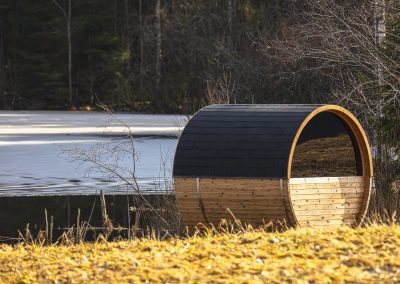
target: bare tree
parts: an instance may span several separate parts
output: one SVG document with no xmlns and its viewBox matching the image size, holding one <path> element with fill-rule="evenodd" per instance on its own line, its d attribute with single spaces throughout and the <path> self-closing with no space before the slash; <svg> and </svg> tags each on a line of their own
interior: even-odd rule
<svg viewBox="0 0 400 284">
<path fill-rule="evenodd" d="M 228 39 L 228 43 L 230 48 L 232 47 L 232 43 L 233 29 L 233 0 L 228 0 L 228 20 L 228 33 L 229 31 Z"/>
<path fill-rule="evenodd" d="M 232 79 L 231 76 L 224 72 L 221 77 L 220 77 L 215 81 L 207 81 L 206 98 L 208 104 L 225 104 L 236 103 L 236 88 L 235 83 Z"/>
<path fill-rule="evenodd" d="M 374 0 L 374 12 L 373 17 L 375 32 L 375 42 L 378 48 L 383 44 L 386 36 L 385 14 L 385 0 Z M 381 68 L 378 64 L 376 67 L 376 72 L 378 77 L 378 81 L 379 85 L 383 85 L 383 77 L 382 79 L 383 73 Z"/>
<path fill-rule="evenodd" d="M 68 75 L 69 97 L 69 104 L 72 109 L 74 106 L 73 90 L 72 85 L 72 49 L 71 28 L 71 21 L 72 9 L 71 4 L 72 0 L 67 0 L 67 4 L 65 5 L 68 7 L 64 7 L 56 0 L 51 0 L 54 4 L 61 12 L 65 21 L 67 34 L 68 56 Z"/>
<path fill-rule="evenodd" d="M 400 196 L 395 190 L 394 186 L 399 179 L 399 172 L 396 168 L 398 161 L 398 150 L 400 145 L 396 142 L 399 135 L 395 131 L 386 129 L 389 121 L 392 128 L 400 112 L 400 50 L 397 44 L 400 37 L 385 26 L 386 17 L 398 17 L 399 8 L 398 3 L 381 0 L 351 1 L 325 0 L 316 1 L 306 0 L 306 8 L 294 25 L 284 27 L 281 31 L 281 36 L 273 40 L 266 40 L 261 44 L 264 54 L 286 66 L 286 75 L 304 72 L 311 72 L 318 75 L 320 79 L 328 82 L 331 96 L 324 100 L 334 102 L 346 106 L 354 111 L 361 120 L 367 129 L 373 145 L 375 162 L 375 189 L 372 209 L 380 213 L 384 211 L 391 214 L 400 208 Z"/>
<path fill-rule="evenodd" d="M 124 129 L 120 137 L 103 142 L 98 143 L 87 149 L 76 148 L 65 151 L 72 159 L 81 163 L 81 165 L 87 169 L 88 173 L 98 173 L 112 180 L 116 180 L 119 182 L 114 185 L 115 189 L 125 189 L 127 193 L 128 209 L 127 215 L 128 224 L 130 233 L 130 212 L 136 213 L 136 219 L 139 218 L 141 212 L 147 211 L 152 213 L 154 218 L 152 218 L 151 227 L 160 231 L 175 232 L 179 231 L 180 221 L 175 202 L 171 197 L 172 189 L 170 183 L 166 157 L 161 155 L 160 178 L 164 184 L 159 183 L 154 193 L 154 198 L 146 194 L 141 187 L 137 176 L 136 169 L 137 162 L 139 158 L 135 145 L 134 132 L 123 120 L 119 119 L 113 111 L 102 104 L 98 105 L 108 114 L 109 120 L 105 127 L 105 132 L 108 126 L 120 125 Z M 127 160 L 131 163 L 129 167 L 121 161 Z M 111 223 L 109 219 L 103 217 L 104 223 Z M 129 202 L 129 196 L 135 196 L 131 202 Z M 102 213 L 104 217 L 107 215 Z"/>
<path fill-rule="evenodd" d="M 162 51 L 161 46 L 162 42 L 161 29 L 161 0 L 157 0 L 156 5 L 155 13 L 156 15 L 156 91 L 158 96 L 160 93 L 161 71 L 161 67 Z"/>
<path fill-rule="evenodd" d="M 142 0 L 139 0 L 139 32 L 140 50 L 140 85 L 141 87 L 143 83 L 144 69 L 144 47 L 143 28 L 143 19 L 142 4 Z"/>
<path fill-rule="evenodd" d="M 386 5 L 384 0 L 374 0 L 374 12 L 373 19 L 374 17 L 375 38 L 376 44 L 378 45 L 382 44 L 386 36 L 385 14 Z"/>
<path fill-rule="evenodd" d="M 129 54 L 130 55 L 132 51 L 131 50 L 131 44 L 130 23 L 129 2 L 128 0 L 124 0 L 125 19 L 126 38 L 126 47 Z M 131 56 L 129 56 L 128 65 L 127 65 L 129 74 L 131 71 Z"/>
<path fill-rule="evenodd" d="M 335 0 L 324 0 L 322 1 L 307 1 L 309 9 L 303 15 L 302 21 L 294 26 L 288 27 L 282 31 L 282 38 L 278 39 L 265 41 L 263 45 L 263 50 L 266 55 L 287 65 L 297 64 L 301 67 L 301 71 L 318 71 L 320 75 L 328 78 L 335 83 L 334 91 L 337 95 L 336 99 L 342 104 L 357 106 L 357 109 L 364 109 L 369 115 L 378 116 L 380 106 L 384 107 L 399 101 L 399 62 L 387 53 L 386 48 L 394 43 L 384 42 L 385 49 L 377 45 L 377 38 L 382 41 L 384 28 L 380 27 L 378 38 L 375 31 L 375 26 L 370 23 L 374 17 L 374 9 L 370 9 L 374 3 L 366 1 L 352 5 L 338 5 Z M 380 79 L 386 90 L 377 97 L 373 91 Z"/>
<path fill-rule="evenodd" d="M 0 22 L 0 97 L 1 97 L 6 94 L 6 89 L 5 87 L 7 83 L 6 80 L 7 79 L 6 72 L 6 66 L 7 62 L 6 53 L 6 41 L 5 37 L 6 29 L 6 20 L 5 22 L 6 14 L 7 10 L 8 10 L 6 6 L 0 6 L 0 17 L 1 15 Z"/>
<path fill-rule="evenodd" d="M 118 30 L 117 26 L 118 28 L 117 19 L 118 9 L 117 0 L 114 0 L 113 3 L 113 26 L 114 34 L 117 35 Z"/>
</svg>

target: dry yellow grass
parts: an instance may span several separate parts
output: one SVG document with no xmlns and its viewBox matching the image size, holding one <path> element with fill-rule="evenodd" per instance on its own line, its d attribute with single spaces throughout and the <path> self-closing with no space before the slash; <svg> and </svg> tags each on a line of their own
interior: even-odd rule
<svg viewBox="0 0 400 284">
<path fill-rule="evenodd" d="M 249 232 L 240 234 L 220 235 L 163 241 L 145 240 L 122 242 L 40 247 L 32 245 L 0 246 L 0 282 L 5 283 L 31 283 L 35 282 L 46 283 L 136 283 L 143 282 L 166 283 L 199 283 L 208 282 L 217 283 L 224 282 L 237 283 L 280 282 L 287 281 L 298 283 L 317 282 L 315 283 L 368 282 L 400 282 L 400 226 L 379 226 L 375 225 L 367 228 L 352 229 L 348 228 L 321 230 L 304 229 L 292 230 L 281 233 Z"/>
</svg>

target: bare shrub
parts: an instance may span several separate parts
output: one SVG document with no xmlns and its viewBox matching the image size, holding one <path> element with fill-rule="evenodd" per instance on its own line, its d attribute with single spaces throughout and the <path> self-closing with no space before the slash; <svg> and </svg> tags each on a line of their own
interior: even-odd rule
<svg viewBox="0 0 400 284">
<path fill-rule="evenodd" d="M 220 77 L 214 81 L 207 81 L 206 94 L 206 104 L 227 104 L 236 103 L 236 89 L 235 82 L 233 81 L 231 76 L 224 72 L 221 77 Z"/>
<path fill-rule="evenodd" d="M 373 150 L 375 169 L 375 182 L 372 201 L 371 212 L 391 215 L 400 208 L 400 196 L 396 188 L 400 173 L 399 168 L 400 130 L 399 126 L 400 100 L 400 32 L 398 26 L 400 6 L 398 1 L 369 0 L 357 1 L 325 0 L 306 0 L 304 9 L 299 15 L 296 24 L 283 27 L 279 36 L 272 40 L 265 40 L 260 44 L 261 50 L 265 55 L 285 66 L 285 71 L 276 75 L 285 76 L 295 76 L 302 73 L 311 73 L 326 83 L 327 93 L 322 96 L 322 102 L 332 102 L 346 107 L 353 111 L 362 122 L 367 131 Z"/>
<path fill-rule="evenodd" d="M 88 175 L 95 173 L 99 174 L 109 179 L 119 181 L 113 186 L 120 192 L 126 192 L 127 196 L 127 212 L 128 228 L 124 228 L 128 233 L 128 238 L 139 236 L 138 232 L 148 231 L 153 229 L 157 232 L 166 232 L 170 235 L 176 234 L 180 228 L 180 219 L 178 214 L 173 196 L 173 191 L 167 169 L 167 162 L 165 157 L 161 157 L 162 161 L 162 165 L 160 165 L 160 177 L 164 179 L 164 184 L 160 185 L 149 193 L 141 189 L 136 172 L 136 165 L 139 158 L 135 146 L 135 137 L 131 128 L 123 121 L 118 118 L 112 110 L 102 106 L 110 118 L 107 125 L 118 125 L 123 127 L 124 131 L 118 136 L 103 142 L 98 143 L 88 149 L 77 148 L 66 151 L 69 156 L 87 169 Z M 114 225 L 114 221 L 109 218 L 106 210 L 104 196 L 101 196 L 102 206 L 103 232 L 104 230 L 103 238 L 108 239 L 112 231 L 118 229 Z M 123 165 L 122 160 L 127 160 L 131 162 L 130 166 Z M 146 220 L 151 222 L 144 224 L 142 216 L 146 215 Z M 135 217 L 131 221 L 131 215 Z"/>
</svg>

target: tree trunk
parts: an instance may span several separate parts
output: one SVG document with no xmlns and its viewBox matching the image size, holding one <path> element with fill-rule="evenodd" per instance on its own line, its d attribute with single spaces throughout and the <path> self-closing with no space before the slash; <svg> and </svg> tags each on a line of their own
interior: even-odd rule
<svg viewBox="0 0 400 284">
<path fill-rule="evenodd" d="M 7 67 L 6 69 L 8 59 L 7 56 L 7 41 L 6 36 L 8 28 L 8 14 L 11 8 L 12 1 L 8 1 L 4 6 L 0 7 L 0 98 L 2 98 L 4 108 L 8 108 L 11 100 L 11 108 L 14 108 L 16 97 L 14 94 L 12 98 L 9 98 L 8 89 L 9 84 L 7 78 Z"/>
<path fill-rule="evenodd" d="M 385 194 L 380 194 L 380 198 L 376 200 L 382 204 L 376 204 L 376 208 L 383 208 L 387 211 L 379 213 L 392 215 L 396 208 L 391 208 L 394 203 L 389 201 L 397 197 L 397 195 L 392 190 L 391 184 L 387 182 L 390 180 L 386 174 L 391 170 L 386 167 L 390 158 L 387 154 L 388 146 L 383 141 L 383 136 L 384 134 L 382 130 L 381 119 L 383 116 L 383 110 L 380 104 L 378 106 L 378 125 L 376 129 L 374 142 L 376 150 L 375 162 L 377 170 L 375 177 L 376 182 L 375 185 L 375 191 L 385 192 Z M 375 43 L 378 48 L 384 41 L 386 36 L 385 15 L 385 0 L 374 0 L 374 12 L 373 17 L 374 23 Z M 383 86 L 383 75 L 382 68 L 378 61 L 374 67 L 377 79 L 378 86 Z"/>
<path fill-rule="evenodd" d="M 156 5 L 156 92 L 158 97 L 160 94 L 161 71 L 161 61 L 162 53 L 161 46 L 162 42 L 161 33 L 161 9 L 160 4 L 161 6 L 161 0 L 157 0 Z"/>
<path fill-rule="evenodd" d="M 4 96 L 5 94 L 5 86 L 7 85 L 6 78 L 7 78 L 6 73 L 6 49 L 5 30 L 6 32 L 5 23 L 5 15 L 1 15 L 0 22 L 0 97 Z"/>
<path fill-rule="evenodd" d="M 114 33 L 116 36 L 118 31 L 117 26 L 117 0 L 114 0 L 113 3 L 113 25 Z"/>
<path fill-rule="evenodd" d="M 233 27 L 232 29 L 233 17 L 233 0 L 228 0 L 228 34 L 228 44 L 231 49 L 232 45 L 232 33 Z"/>
<path fill-rule="evenodd" d="M 129 12 L 129 4 L 128 0 L 126 0 L 124 1 L 125 11 L 125 16 L 126 34 L 126 39 L 127 49 L 130 55 L 131 51 L 131 47 L 130 30 Z M 128 66 L 128 70 L 130 70 L 131 64 L 131 59 L 129 58 Z"/>
<path fill-rule="evenodd" d="M 144 62 L 144 55 L 143 28 L 142 8 L 142 0 L 139 0 L 139 31 L 140 49 L 140 84 L 141 88 L 143 84 Z"/>
<path fill-rule="evenodd" d="M 71 30 L 71 12 L 72 14 L 71 7 L 71 1 L 73 0 L 68 0 L 67 20 L 67 28 L 68 48 L 68 73 L 69 93 L 69 103 L 71 108 L 74 108 L 74 101 L 72 85 L 72 49 Z"/>
<path fill-rule="evenodd" d="M 386 35 L 385 14 L 385 0 L 374 0 L 374 20 L 375 38 L 375 42 L 377 46 L 381 45 L 385 39 Z M 378 84 L 381 85 L 383 84 L 382 72 L 382 68 L 377 63 L 375 67 L 378 80 Z"/>
<path fill-rule="evenodd" d="M 384 40 L 386 36 L 385 14 L 385 0 L 374 0 L 374 18 L 375 36 L 375 40 L 377 45 L 380 45 Z"/>
<path fill-rule="evenodd" d="M 95 99 L 94 87 L 95 79 L 93 78 L 91 78 L 90 85 L 90 95 L 91 93 L 90 100 L 90 105 L 93 106 L 94 106 L 94 97 Z"/>
<path fill-rule="evenodd" d="M 69 105 L 72 110 L 74 107 L 74 101 L 72 83 L 72 49 L 71 28 L 71 23 L 72 9 L 71 5 L 72 0 L 68 0 L 67 4 L 67 8 L 61 6 L 59 2 L 56 0 L 52 0 L 52 1 L 56 7 L 60 10 L 64 18 L 66 26 L 67 34 L 68 57 L 68 77 L 69 97 L 68 95 Z"/>
<path fill-rule="evenodd" d="M 127 81 L 125 85 L 123 85 L 123 88 L 121 92 L 122 94 L 122 99 L 121 97 L 117 98 L 117 101 L 128 101 L 130 100 L 129 96 L 131 93 L 131 84 L 133 75 L 132 72 L 132 58 L 131 54 L 132 54 L 131 32 L 131 28 L 129 16 L 130 16 L 129 7 L 129 0 L 125 0 L 124 3 L 125 9 L 126 41 L 126 47 L 129 54 L 127 65 L 127 70 L 128 74 L 127 77 Z"/>
</svg>

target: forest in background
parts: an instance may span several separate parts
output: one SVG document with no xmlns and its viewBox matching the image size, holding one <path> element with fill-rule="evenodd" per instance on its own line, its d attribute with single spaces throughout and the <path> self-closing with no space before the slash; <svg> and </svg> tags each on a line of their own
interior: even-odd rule
<svg viewBox="0 0 400 284">
<path fill-rule="evenodd" d="M 371 212 L 400 216 L 400 76 L 400 2 L 396 0 L 270 0 L 217 0 L 213 1 L 173 0 L 80 0 L 0 0 L 0 109 L 93 109 L 99 103 L 116 110 L 122 110 L 159 113 L 193 113 L 203 106 L 212 103 L 334 103 L 348 108 L 354 113 L 366 129 L 373 151 L 375 172 Z"/>
<path fill-rule="evenodd" d="M 294 75 L 282 76 L 283 66 L 263 53 L 263 42 L 280 36 L 284 27 L 297 22 L 306 6 L 305 1 L 218 0 L 214 1 L 172 0 L 97 0 L 42 0 L 38 1 L 18 0 L 2 0 L 0 6 L 0 109 L 78 109 L 96 105 L 99 101 L 119 110 L 171 113 L 193 113 L 207 102 L 207 92 L 220 83 L 229 84 L 234 95 L 231 102 L 250 103 L 288 103 L 292 102 L 313 103 L 322 102 L 328 89 L 324 80 L 308 72 L 298 72 Z"/>
</svg>

